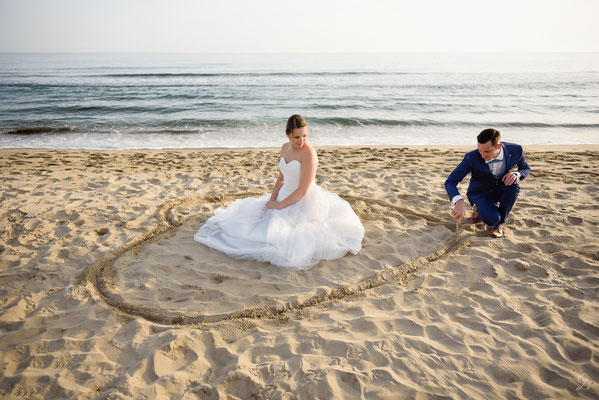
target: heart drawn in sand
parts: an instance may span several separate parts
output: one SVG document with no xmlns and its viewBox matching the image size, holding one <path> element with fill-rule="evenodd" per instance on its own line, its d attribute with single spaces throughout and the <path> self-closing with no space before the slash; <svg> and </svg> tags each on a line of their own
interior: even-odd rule
<svg viewBox="0 0 599 400">
<path fill-rule="evenodd" d="M 401 282 L 413 277 L 422 266 L 471 244 L 469 240 L 456 241 L 452 229 L 453 223 L 435 216 L 414 211 L 408 201 L 395 205 L 375 199 L 345 196 L 364 224 L 366 232 L 361 251 L 356 255 L 348 255 L 338 260 L 322 261 L 309 271 L 288 271 L 264 262 L 233 259 L 194 241 L 192 237 L 198 228 L 219 206 L 256 193 L 239 193 L 217 196 L 203 196 L 165 203 L 157 214 L 163 223 L 157 228 L 145 234 L 97 261 L 88 269 L 86 279 L 95 296 L 121 312 L 163 324 L 182 324 L 189 325 L 241 318 L 259 318 L 301 309 L 345 297 L 392 281 Z"/>
</svg>

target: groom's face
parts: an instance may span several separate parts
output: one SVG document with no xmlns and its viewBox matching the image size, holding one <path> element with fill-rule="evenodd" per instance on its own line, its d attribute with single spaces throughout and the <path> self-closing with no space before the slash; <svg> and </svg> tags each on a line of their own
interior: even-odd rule
<svg viewBox="0 0 599 400">
<path fill-rule="evenodd" d="M 484 160 L 488 161 L 498 156 L 502 145 L 503 144 L 499 142 L 497 146 L 493 146 L 491 142 L 492 141 L 489 141 L 485 143 L 478 143 L 478 149 L 479 153 Z"/>
</svg>

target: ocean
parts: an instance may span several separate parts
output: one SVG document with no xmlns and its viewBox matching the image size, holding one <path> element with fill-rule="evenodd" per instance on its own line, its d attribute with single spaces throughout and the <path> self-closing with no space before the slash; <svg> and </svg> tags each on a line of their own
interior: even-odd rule
<svg viewBox="0 0 599 400">
<path fill-rule="evenodd" d="M 413 53 L 391 54 L 42 54 L 2 53 L 0 57 L 0 148 L 46 148 L 109 149 L 279 147 L 285 140 L 284 127 L 287 118 L 295 112 L 304 116 L 310 124 L 309 141 L 315 145 L 475 145 L 475 137 L 482 129 L 493 127 L 501 131 L 504 140 L 527 144 L 599 144 L 599 53 Z"/>
</svg>

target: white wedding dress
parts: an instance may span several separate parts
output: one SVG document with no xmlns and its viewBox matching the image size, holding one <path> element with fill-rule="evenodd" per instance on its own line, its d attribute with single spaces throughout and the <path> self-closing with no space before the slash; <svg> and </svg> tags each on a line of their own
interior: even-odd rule
<svg viewBox="0 0 599 400">
<path fill-rule="evenodd" d="M 194 235 L 195 240 L 232 257 L 269 262 L 283 268 L 298 270 L 308 269 L 320 261 L 340 258 L 348 252 L 355 254 L 359 252 L 364 234 L 364 228 L 361 222 L 348 203 L 335 194 L 325 191 L 313 182 L 305 196 L 295 204 L 279 210 L 269 210 L 264 207 L 271 195 L 266 194 L 258 198 L 246 198 L 235 201 L 226 208 L 219 208 Z M 284 182 L 277 196 L 277 201 L 282 201 L 298 187 L 300 175 L 301 163 L 295 159 L 288 163 L 281 157 L 279 167 L 284 177 Z"/>
</svg>

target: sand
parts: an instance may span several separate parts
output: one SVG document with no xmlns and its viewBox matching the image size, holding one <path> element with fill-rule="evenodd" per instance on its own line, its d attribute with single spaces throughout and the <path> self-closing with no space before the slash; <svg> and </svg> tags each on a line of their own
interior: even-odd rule
<svg viewBox="0 0 599 400">
<path fill-rule="evenodd" d="M 271 192 L 279 156 L 275 149 L 233 150 L 153 150 L 149 151 L 0 150 L 0 398 L 138 399 L 143 398 L 202 399 L 336 399 L 599 398 L 599 146 L 526 147 L 533 174 L 522 182 L 520 197 L 508 221 L 505 238 L 492 240 L 485 225 L 463 221 L 458 239 L 442 182 L 461 159 L 467 148 L 369 147 L 319 148 L 318 184 L 348 200 L 367 228 L 361 252 L 338 260 L 322 262 L 307 272 L 286 271 L 265 263 L 231 259 L 193 241 L 193 233 L 217 208 L 238 198 Z"/>
</svg>

